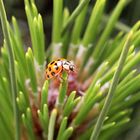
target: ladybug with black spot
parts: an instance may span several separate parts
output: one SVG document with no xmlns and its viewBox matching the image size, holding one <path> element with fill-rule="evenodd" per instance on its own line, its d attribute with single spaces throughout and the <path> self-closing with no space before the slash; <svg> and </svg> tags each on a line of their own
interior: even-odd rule
<svg viewBox="0 0 140 140">
<path fill-rule="evenodd" d="M 65 71 L 69 73 L 72 72 L 76 72 L 76 70 L 75 65 L 71 62 L 73 61 L 69 61 L 63 58 L 59 58 L 61 59 L 58 59 L 49 63 L 46 68 L 46 75 L 45 75 L 47 80 L 51 79 L 55 77 L 57 77 L 61 78 L 62 72 Z"/>
</svg>

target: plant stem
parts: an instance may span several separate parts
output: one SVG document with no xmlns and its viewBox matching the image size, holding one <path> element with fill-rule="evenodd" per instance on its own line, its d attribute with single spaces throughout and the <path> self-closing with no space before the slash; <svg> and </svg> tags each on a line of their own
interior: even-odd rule
<svg viewBox="0 0 140 140">
<path fill-rule="evenodd" d="M 63 17 L 62 19 L 63 15 L 62 16 L 63 12 L 62 9 L 63 11 L 63 0 L 53 0 L 53 24 L 52 37 L 52 41 L 53 43 L 57 43 L 60 42 L 61 34 L 62 23 Z"/>
<path fill-rule="evenodd" d="M 117 21 L 115 27 L 116 29 L 122 31 L 126 32 L 126 33 L 130 31 L 130 26 L 127 25 L 120 21 Z M 107 23 L 110 17 L 108 15 L 104 14 L 102 18 L 102 21 L 105 23 Z"/>
<path fill-rule="evenodd" d="M 73 23 L 76 18 L 81 12 L 85 6 L 89 3 L 90 0 L 84 0 L 80 2 L 80 3 L 74 11 L 67 21 L 64 25 L 62 29 L 62 34 L 63 36 L 65 32 L 69 26 Z"/>
<path fill-rule="evenodd" d="M 97 44 L 93 53 L 93 58 L 96 59 L 98 58 L 99 60 L 98 54 L 99 56 L 100 50 L 101 52 L 103 45 L 104 47 L 104 44 L 109 37 L 118 19 L 123 9 L 127 2 L 126 0 L 119 0 L 119 1 L 110 18 L 107 25 L 106 26 L 106 27 L 99 40 Z"/>
<path fill-rule="evenodd" d="M 84 36 L 82 41 L 84 46 L 87 47 L 88 45 L 93 43 L 93 41 L 94 43 L 97 37 L 97 34 L 100 23 L 104 10 L 106 2 L 106 0 L 96 0 L 96 3 L 92 11 L 92 13 L 87 26 Z"/>
<path fill-rule="evenodd" d="M 53 140 L 54 135 L 54 131 L 55 123 L 57 115 L 57 110 L 55 109 L 53 109 L 50 117 L 48 131 L 48 140 Z"/>
<path fill-rule="evenodd" d="M 100 114 L 94 129 L 91 135 L 90 140 L 97 140 L 98 137 L 103 124 L 103 122 L 108 112 L 113 96 L 114 93 L 117 86 L 117 82 L 118 83 L 121 72 L 124 66 L 124 65 L 127 55 L 129 48 L 130 47 L 129 42 L 133 33 L 132 31 L 129 33 L 124 45 L 123 50 L 120 57 L 118 67 L 113 77 L 113 79 L 110 87 L 109 90 L 108 94 L 103 107 Z"/>
<path fill-rule="evenodd" d="M 64 72 L 62 77 L 63 77 L 64 80 L 63 81 L 60 85 L 59 90 L 59 98 L 58 96 L 59 105 L 62 105 L 64 102 L 65 97 L 67 90 L 68 84 L 67 80 L 68 76 L 66 72 Z"/>
<path fill-rule="evenodd" d="M 71 40 L 72 44 L 77 44 L 80 37 L 82 31 L 83 25 L 86 15 L 88 8 L 87 9 L 88 5 L 86 5 L 78 16 L 75 22 L 75 24 L 73 28 L 72 35 L 72 39 Z M 79 2 L 82 2 L 82 0 L 79 0 Z"/>
<path fill-rule="evenodd" d="M 2 0 L 0 0 L 0 15 L 2 26 L 3 31 L 5 40 L 6 40 L 6 44 L 9 55 L 9 64 L 10 62 L 9 66 L 10 72 L 11 90 L 13 98 L 13 107 L 14 111 L 15 125 L 15 139 L 18 140 L 20 139 L 20 133 L 19 118 L 19 113 L 18 108 L 16 102 L 17 92 L 17 88 L 16 77 L 15 72 L 14 57 L 12 50 L 12 48 L 10 42 L 9 34 L 7 24 L 7 19 L 5 11 L 4 5 Z"/>
</svg>

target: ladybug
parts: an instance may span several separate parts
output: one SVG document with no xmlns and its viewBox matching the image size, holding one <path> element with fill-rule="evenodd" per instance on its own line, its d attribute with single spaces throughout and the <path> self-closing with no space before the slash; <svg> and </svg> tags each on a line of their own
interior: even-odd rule
<svg viewBox="0 0 140 140">
<path fill-rule="evenodd" d="M 49 63 L 46 68 L 46 75 L 45 75 L 47 80 L 51 79 L 55 77 L 61 78 L 62 72 L 65 71 L 69 73 L 70 72 L 76 72 L 75 66 L 72 62 L 67 60 L 63 58 L 60 58 L 56 60 Z"/>
</svg>

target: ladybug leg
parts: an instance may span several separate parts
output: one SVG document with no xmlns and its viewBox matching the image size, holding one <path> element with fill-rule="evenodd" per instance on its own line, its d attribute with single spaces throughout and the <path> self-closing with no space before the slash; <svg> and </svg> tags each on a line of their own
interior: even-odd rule
<svg viewBox="0 0 140 140">
<path fill-rule="evenodd" d="M 64 80 L 62 76 L 62 71 L 57 75 L 57 79 L 58 78 L 60 82 L 63 82 Z"/>
<path fill-rule="evenodd" d="M 78 92 L 79 97 L 80 96 L 84 96 L 84 91 L 83 93 L 80 89 Z"/>
<path fill-rule="evenodd" d="M 65 81 L 64 80 L 62 76 L 62 75 L 63 74 L 57 76 L 57 77 L 60 81 L 61 82 Z"/>
</svg>

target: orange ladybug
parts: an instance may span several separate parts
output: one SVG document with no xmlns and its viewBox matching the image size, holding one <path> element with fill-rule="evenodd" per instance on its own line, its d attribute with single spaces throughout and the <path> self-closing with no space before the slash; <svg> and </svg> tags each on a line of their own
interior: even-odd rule
<svg viewBox="0 0 140 140">
<path fill-rule="evenodd" d="M 56 60 L 49 63 L 46 68 L 46 75 L 45 75 L 47 80 L 51 79 L 52 78 L 57 77 L 61 78 L 61 75 L 63 71 L 65 71 L 69 73 L 70 72 L 76 72 L 75 66 L 72 62 L 67 60 L 63 58 L 60 58 Z"/>
</svg>

